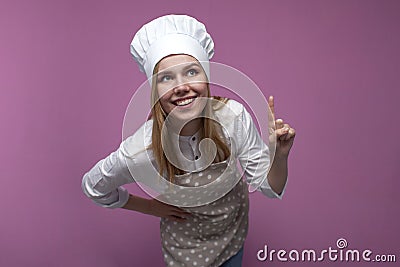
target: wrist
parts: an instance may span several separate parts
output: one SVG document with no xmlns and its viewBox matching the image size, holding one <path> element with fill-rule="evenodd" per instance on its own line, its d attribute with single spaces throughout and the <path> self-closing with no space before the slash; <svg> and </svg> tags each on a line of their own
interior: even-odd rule
<svg viewBox="0 0 400 267">
<path fill-rule="evenodd" d="M 281 153 L 277 151 L 276 152 L 274 156 L 274 161 L 287 161 L 288 159 L 288 155 L 290 154 L 286 153 Z"/>
</svg>

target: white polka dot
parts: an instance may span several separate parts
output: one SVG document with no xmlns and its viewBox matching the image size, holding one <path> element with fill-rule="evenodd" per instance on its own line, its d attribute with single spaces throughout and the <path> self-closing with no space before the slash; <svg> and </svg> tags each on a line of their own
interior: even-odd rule
<svg viewBox="0 0 400 267">
<path fill-rule="evenodd" d="M 203 257 L 202 254 L 199 254 L 198 257 L 201 258 Z"/>
<path fill-rule="evenodd" d="M 172 233 L 172 236 L 175 237 L 176 237 L 176 233 Z"/>
<path fill-rule="evenodd" d="M 187 235 L 190 233 L 186 231 L 185 230 L 184 234 Z"/>
<path fill-rule="evenodd" d="M 194 254 L 195 252 L 195 250 L 193 248 L 190 252 L 190 253 Z"/>
<path fill-rule="evenodd" d="M 198 186 L 200 184 L 197 182 L 193 185 Z"/>
<path fill-rule="evenodd" d="M 173 247 L 169 248 L 173 251 L 175 250 L 175 247 Z"/>
<path fill-rule="evenodd" d="M 213 177 L 209 174 L 207 177 L 209 180 Z"/>
<path fill-rule="evenodd" d="M 226 241 L 228 240 L 227 237 L 224 237 L 223 240 Z"/>
<path fill-rule="evenodd" d="M 178 255 L 181 256 L 182 256 L 182 252 L 178 252 Z"/>
<path fill-rule="evenodd" d="M 188 257 L 186 257 L 185 260 L 188 261 L 191 259 Z"/>
<path fill-rule="evenodd" d="M 168 264 L 171 266 L 174 264 L 172 261 Z"/>
<path fill-rule="evenodd" d="M 185 180 L 186 183 L 190 183 L 191 180 L 189 178 Z"/>
<path fill-rule="evenodd" d="M 208 256 L 206 259 L 205 257 L 205 262 L 208 262 L 209 260 Z"/>
<path fill-rule="evenodd" d="M 211 248 L 210 253 L 213 254 L 214 252 L 213 248 L 212 250 Z"/>
<path fill-rule="evenodd" d="M 195 262 L 194 260 L 193 265 L 196 266 L 197 264 L 196 260 Z"/>
<path fill-rule="evenodd" d="M 190 223 L 187 223 L 186 226 L 189 227 L 190 227 Z"/>
<path fill-rule="evenodd" d="M 217 246 L 218 244 L 218 242 L 214 242 L 214 245 Z"/>
<path fill-rule="evenodd" d="M 199 175 L 197 176 L 201 176 L 199 177 L 203 176 L 203 172 L 201 172 L 197 174 Z"/>
</svg>

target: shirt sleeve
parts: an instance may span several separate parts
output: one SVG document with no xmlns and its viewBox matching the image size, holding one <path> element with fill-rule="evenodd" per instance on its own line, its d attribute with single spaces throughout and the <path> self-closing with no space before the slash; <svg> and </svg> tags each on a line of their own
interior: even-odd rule
<svg viewBox="0 0 400 267">
<path fill-rule="evenodd" d="M 266 196 L 272 198 L 282 199 L 286 187 L 286 183 L 281 194 L 277 194 L 271 187 L 268 181 L 267 176 L 270 165 L 270 155 L 268 146 L 264 142 L 255 126 L 252 118 L 248 111 L 242 105 L 242 111 L 239 117 L 238 124 L 238 156 L 239 162 L 246 176 L 246 181 L 251 188 L 255 188 Z"/>
<path fill-rule="evenodd" d="M 117 151 L 112 152 L 110 155 L 96 163 L 94 167 L 86 173 L 84 175 L 82 181 L 82 189 L 85 195 L 89 198 L 96 204 L 100 206 L 113 209 L 123 207 L 127 202 L 129 198 L 129 192 L 121 185 L 134 182 L 134 180 L 129 170 L 124 156 L 121 150 L 122 143 Z"/>
</svg>

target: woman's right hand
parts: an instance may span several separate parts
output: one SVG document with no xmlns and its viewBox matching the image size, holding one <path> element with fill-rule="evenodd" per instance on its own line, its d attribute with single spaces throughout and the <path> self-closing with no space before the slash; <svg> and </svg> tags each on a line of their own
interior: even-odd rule
<svg viewBox="0 0 400 267">
<path fill-rule="evenodd" d="M 149 206 L 148 210 L 149 212 L 148 214 L 155 216 L 169 219 L 174 221 L 181 222 L 185 222 L 191 215 L 190 213 L 185 211 L 182 209 L 172 205 L 166 204 L 155 199 L 149 199 Z"/>
<path fill-rule="evenodd" d="M 168 219 L 179 222 L 185 222 L 191 215 L 191 214 L 178 207 L 166 204 L 155 199 L 147 199 L 136 196 L 130 194 L 128 202 L 121 208 L 137 211 L 146 214 Z"/>
</svg>

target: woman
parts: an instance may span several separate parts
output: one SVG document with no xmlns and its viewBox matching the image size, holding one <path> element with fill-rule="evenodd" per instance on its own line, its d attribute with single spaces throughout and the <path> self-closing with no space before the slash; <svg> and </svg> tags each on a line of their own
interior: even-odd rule
<svg viewBox="0 0 400 267">
<path fill-rule="evenodd" d="M 248 184 L 258 184 L 258 190 L 267 196 L 281 198 L 287 181 L 287 158 L 295 136 L 295 130 L 281 120 L 276 121 L 276 132 L 277 141 L 275 157 L 269 172 L 270 162 L 269 150 L 260 137 L 247 110 L 238 102 L 224 98 L 210 96 L 209 83 L 210 79 L 209 60 L 214 52 L 213 42 L 204 25 L 189 16 L 179 15 L 168 15 L 156 19 L 143 26 L 136 34 L 131 44 L 131 52 L 141 70 L 145 72 L 151 85 L 152 116 L 136 133 L 122 142 L 119 149 L 100 161 L 83 177 L 82 188 L 86 195 L 99 205 L 110 208 L 123 208 L 161 217 L 160 229 L 165 263 L 171 266 L 241 266 L 244 242 L 248 229 L 248 195 L 247 186 L 236 166 L 236 160 L 241 164 Z M 159 192 L 150 200 L 129 194 L 121 185 L 133 182 L 143 182 Z M 269 97 L 270 109 L 274 110 L 273 98 Z M 203 140 L 213 140 L 209 142 L 199 143 Z"/>
</svg>

